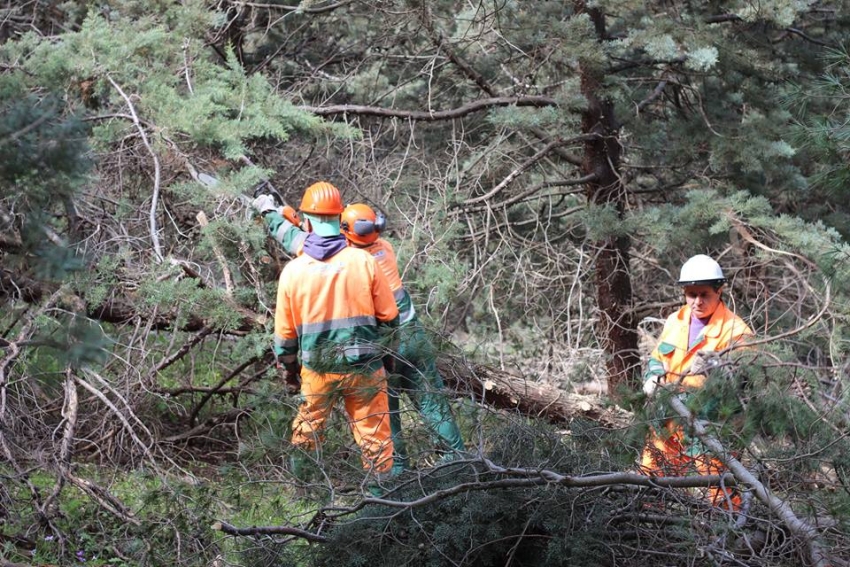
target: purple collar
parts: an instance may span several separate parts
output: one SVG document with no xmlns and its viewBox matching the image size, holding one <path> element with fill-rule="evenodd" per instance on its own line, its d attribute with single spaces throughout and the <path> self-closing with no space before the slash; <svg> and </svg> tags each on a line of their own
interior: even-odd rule
<svg viewBox="0 0 850 567">
<path fill-rule="evenodd" d="M 689 327 L 688 346 L 688 351 L 693 346 L 695 342 L 701 335 L 704 329 L 711 320 L 711 316 L 703 318 L 698 318 L 692 314 Z"/>
<path fill-rule="evenodd" d="M 347 247 L 347 242 L 344 235 L 340 234 L 335 236 L 327 237 L 323 237 L 319 236 L 314 233 L 309 233 L 306 238 L 303 245 L 303 253 L 317 260 L 323 261 L 335 255 Z"/>
</svg>

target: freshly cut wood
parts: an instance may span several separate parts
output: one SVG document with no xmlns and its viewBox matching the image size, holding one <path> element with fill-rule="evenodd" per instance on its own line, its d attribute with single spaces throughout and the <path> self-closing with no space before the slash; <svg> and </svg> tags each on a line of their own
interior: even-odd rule
<svg viewBox="0 0 850 567">
<path fill-rule="evenodd" d="M 437 363 L 448 389 L 460 396 L 472 394 L 481 403 L 505 410 L 512 410 L 527 416 L 542 418 L 554 423 L 567 423 L 578 418 L 593 420 L 608 428 L 623 428 L 629 426 L 633 419 L 632 413 L 610 404 L 603 398 L 597 396 L 568 393 L 553 385 L 530 381 L 520 375 L 478 364 L 472 364 L 459 358 L 443 357 Z"/>
</svg>

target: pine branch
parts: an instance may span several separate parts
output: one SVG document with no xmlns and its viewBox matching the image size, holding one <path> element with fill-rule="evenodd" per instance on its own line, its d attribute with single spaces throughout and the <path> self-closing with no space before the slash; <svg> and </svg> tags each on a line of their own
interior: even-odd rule
<svg viewBox="0 0 850 567">
<path fill-rule="evenodd" d="M 750 471 L 739 461 L 732 454 L 718 439 L 708 432 L 708 422 L 695 418 L 685 404 L 675 396 L 671 396 L 669 400 L 673 410 L 691 426 L 696 436 L 733 474 L 738 483 L 751 489 L 757 498 L 762 502 L 778 517 L 791 533 L 805 541 L 808 549 L 811 567 L 828 567 L 832 564 L 828 554 L 819 540 L 819 535 L 816 528 L 796 515 L 789 504 L 775 495 Z"/>
</svg>

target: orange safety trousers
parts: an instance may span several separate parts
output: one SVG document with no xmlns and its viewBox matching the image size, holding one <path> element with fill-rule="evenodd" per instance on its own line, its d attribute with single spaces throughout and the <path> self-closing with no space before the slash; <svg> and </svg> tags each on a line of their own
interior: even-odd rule
<svg viewBox="0 0 850 567">
<path fill-rule="evenodd" d="M 301 368 L 301 393 L 304 399 L 293 422 L 292 443 L 300 448 L 314 450 L 323 442 L 325 424 L 336 402 L 341 398 L 344 402 L 346 413 L 355 441 L 361 450 L 361 457 L 364 469 L 376 472 L 390 472 L 393 462 L 393 449 L 384 369 L 379 370 L 370 375 L 352 374 L 318 373 L 306 367 Z"/>
<path fill-rule="evenodd" d="M 692 456 L 687 454 L 682 427 L 678 425 L 668 424 L 664 431 L 670 436 L 659 435 L 652 429 L 641 456 L 641 472 L 648 475 L 660 477 L 666 476 L 713 475 L 721 475 L 726 472 L 726 468 L 721 461 L 707 454 L 700 454 Z M 730 488 L 713 486 L 698 489 L 706 500 L 715 506 L 736 511 L 740 510 L 741 504 L 740 492 Z"/>
</svg>

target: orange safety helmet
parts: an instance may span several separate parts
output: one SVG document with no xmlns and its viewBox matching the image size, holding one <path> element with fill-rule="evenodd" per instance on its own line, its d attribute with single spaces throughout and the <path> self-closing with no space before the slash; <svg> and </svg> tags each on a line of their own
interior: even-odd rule
<svg viewBox="0 0 850 567">
<path fill-rule="evenodd" d="M 349 240 L 357 244 L 366 245 L 373 243 L 378 239 L 379 235 L 386 227 L 386 217 L 381 214 L 376 214 L 374 210 L 366 204 L 359 203 L 348 205 L 341 214 L 340 232 Z"/>
<path fill-rule="evenodd" d="M 308 187 L 305 192 L 301 202 L 300 209 L 303 213 L 310 214 L 328 216 L 339 215 L 343 210 L 342 200 L 338 189 L 330 183 L 325 181 L 320 181 Z"/>
</svg>

